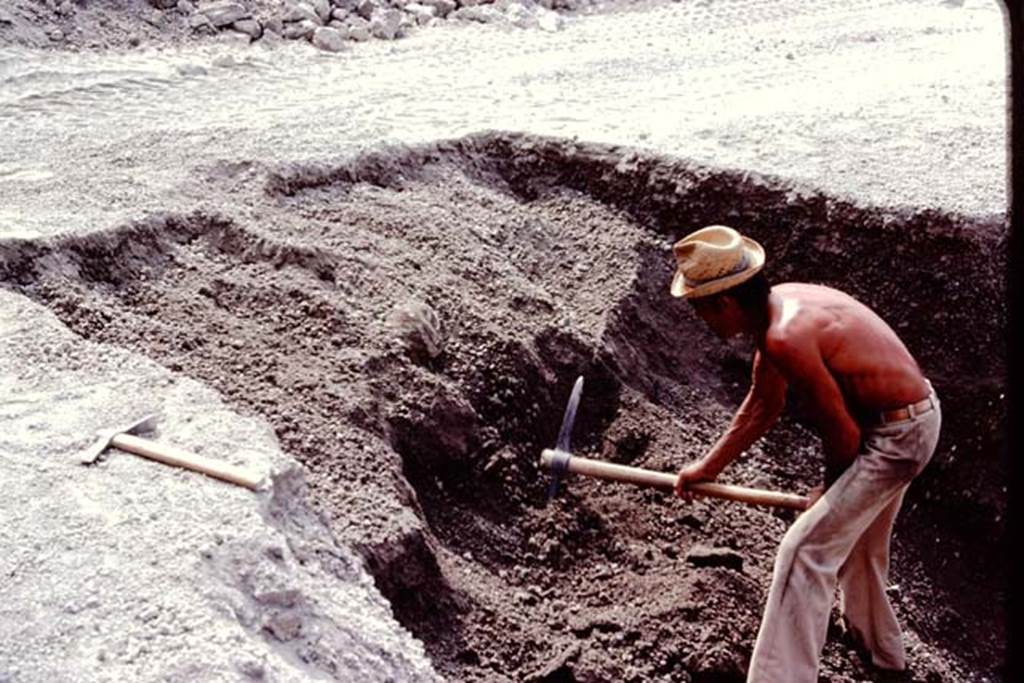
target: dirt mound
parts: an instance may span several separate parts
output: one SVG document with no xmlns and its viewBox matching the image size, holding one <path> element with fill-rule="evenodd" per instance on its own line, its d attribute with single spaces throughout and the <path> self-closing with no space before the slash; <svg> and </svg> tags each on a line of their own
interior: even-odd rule
<svg viewBox="0 0 1024 683">
<path fill-rule="evenodd" d="M 710 169 L 633 150 L 494 132 L 421 147 L 384 150 L 331 166 L 277 169 L 257 192 L 225 198 L 225 215 L 161 216 L 90 237 L 0 245 L 0 277 L 11 287 L 45 303 L 82 336 L 129 347 L 214 386 L 242 411 L 263 416 L 273 424 L 284 447 L 310 469 L 314 495 L 340 535 L 361 551 L 401 622 L 425 641 L 438 670 L 456 680 L 616 680 L 741 681 L 749 657 L 777 543 L 793 515 L 704 500 L 688 507 L 661 494 L 579 479 L 550 504 L 536 457 L 553 443 L 572 381 L 581 373 L 587 381 L 573 439 L 578 453 L 668 471 L 710 446 L 746 388 L 751 349 L 715 340 L 685 306 L 667 296 L 672 241 L 695 226 L 719 221 L 739 226 L 766 245 L 769 278 L 820 282 L 846 289 L 879 311 L 902 336 L 938 389 L 946 419 L 938 454 L 910 492 L 896 532 L 892 578 L 897 611 L 908 630 L 914 680 L 974 681 L 999 675 L 1005 639 L 1000 601 L 1006 586 L 999 539 L 1005 522 L 1004 283 L 1006 225 L 927 211 L 902 213 L 866 208 L 795 190 L 778 180 Z M 821 477 L 817 443 L 803 427 L 799 408 L 725 475 L 730 482 L 802 492 Z M 833 637 L 826 648 L 822 674 L 831 682 L 873 676 L 850 647 Z"/>
</svg>

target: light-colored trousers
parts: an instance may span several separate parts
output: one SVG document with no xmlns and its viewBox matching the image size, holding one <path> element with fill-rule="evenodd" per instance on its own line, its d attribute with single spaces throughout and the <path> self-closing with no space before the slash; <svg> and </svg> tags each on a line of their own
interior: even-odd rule
<svg viewBox="0 0 1024 683">
<path fill-rule="evenodd" d="M 864 431 L 862 449 L 854 461 L 817 502 L 797 518 L 780 543 L 764 613 L 750 663 L 747 683 L 816 683 L 820 656 L 827 636 L 828 621 L 837 582 L 841 589 L 841 610 L 855 637 L 870 651 L 875 666 L 898 670 L 905 669 L 905 652 L 899 626 L 886 592 L 891 531 L 906 489 L 931 458 L 937 444 L 941 420 L 939 401 L 931 390 L 935 408 L 903 421 L 876 426 Z"/>
</svg>

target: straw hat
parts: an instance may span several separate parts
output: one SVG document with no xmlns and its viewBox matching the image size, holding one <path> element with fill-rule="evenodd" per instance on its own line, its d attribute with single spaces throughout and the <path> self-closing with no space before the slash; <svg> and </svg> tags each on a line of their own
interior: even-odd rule
<svg viewBox="0 0 1024 683">
<path fill-rule="evenodd" d="M 765 253 L 763 247 L 755 241 L 742 235 L 734 229 L 723 225 L 713 225 L 701 229 L 676 242 L 672 249 L 679 265 L 671 284 L 671 294 L 676 297 L 694 298 L 711 295 L 742 283 L 761 270 L 765 261 Z"/>
</svg>

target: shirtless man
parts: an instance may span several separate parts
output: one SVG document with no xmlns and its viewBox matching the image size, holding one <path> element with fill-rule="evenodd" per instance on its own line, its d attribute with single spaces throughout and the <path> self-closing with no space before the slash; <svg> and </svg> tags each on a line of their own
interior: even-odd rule
<svg viewBox="0 0 1024 683">
<path fill-rule="evenodd" d="M 871 654 L 872 662 L 881 669 L 905 670 L 905 652 L 897 620 L 886 595 L 890 533 L 908 484 L 929 462 L 939 437 L 940 402 L 912 356 L 891 328 L 871 310 L 848 295 L 828 287 L 795 282 L 771 286 L 760 272 L 766 258 L 761 245 L 726 226 L 709 226 L 686 237 L 673 246 L 678 266 L 670 293 L 688 299 L 699 316 L 723 339 L 739 334 L 749 335 L 756 344 L 751 387 L 726 431 L 704 456 L 680 469 L 675 493 L 689 501 L 688 483 L 710 481 L 774 425 L 782 410 L 789 385 L 806 398 L 822 441 L 825 458 L 825 483 L 811 491 L 811 504 L 786 533 L 779 547 L 765 609 L 748 673 L 748 683 L 815 683 L 836 584 L 842 591 L 841 609 L 849 631 Z"/>
</svg>

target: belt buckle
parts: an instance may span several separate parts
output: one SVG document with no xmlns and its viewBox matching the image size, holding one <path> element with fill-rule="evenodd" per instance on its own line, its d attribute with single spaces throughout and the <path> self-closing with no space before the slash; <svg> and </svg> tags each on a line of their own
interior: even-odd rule
<svg viewBox="0 0 1024 683">
<path fill-rule="evenodd" d="M 908 406 L 880 412 L 880 421 L 883 425 L 902 421 L 913 417 L 912 407 Z"/>
</svg>

